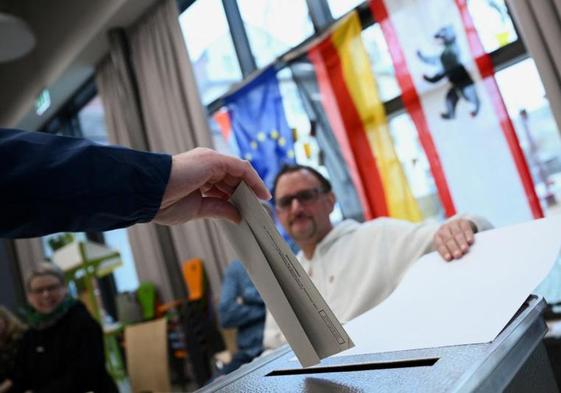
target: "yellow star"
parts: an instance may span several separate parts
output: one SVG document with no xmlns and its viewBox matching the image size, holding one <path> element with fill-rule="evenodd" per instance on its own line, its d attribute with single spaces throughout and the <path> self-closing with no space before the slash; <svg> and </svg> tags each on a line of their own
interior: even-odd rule
<svg viewBox="0 0 561 393">
<path fill-rule="evenodd" d="M 282 147 L 286 144 L 286 141 L 284 137 L 280 137 L 278 140 L 278 145 Z"/>
<path fill-rule="evenodd" d="M 280 135 L 278 131 L 276 130 L 272 130 L 270 133 L 270 135 L 271 139 L 275 140 L 279 138 Z"/>
<path fill-rule="evenodd" d="M 287 157 L 292 159 L 295 156 L 293 150 L 289 150 L 287 153 Z"/>
<path fill-rule="evenodd" d="M 250 161 L 254 158 L 253 157 L 251 153 L 247 153 L 244 155 L 244 159 L 248 161 Z"/>
<path fill-rule="evenodd" d="M 253 150 L 257 150 L 258 146 L 257 142 L 253 141 L 252 142 L 251 140 L 250 145 Z"/>
<path fill-rule="evenodd" d="M 257 135 L 257 140 L 261 142 L 264 142 L 266 138 L 266 136 L 264 132 L 259 132 Z"/>
</svg>

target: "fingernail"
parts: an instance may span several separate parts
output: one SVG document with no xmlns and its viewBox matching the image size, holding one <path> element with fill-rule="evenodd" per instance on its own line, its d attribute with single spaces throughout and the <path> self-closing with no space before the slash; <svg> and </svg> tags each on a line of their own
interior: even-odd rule
<svg viewBox="0 0 561 393">
<path fill-rule="evenodd" d="M 445 254 L 445 258 L 446 260 L 450 260 L 451 259 L 451 255 L 449 254 Z"/>
<path fill-rule="evenodd" d="M 459 252 L 455 252 L 454 255 L 457 259 L 458 258 L 461 256 L 461 253 Z"/>
</svg>

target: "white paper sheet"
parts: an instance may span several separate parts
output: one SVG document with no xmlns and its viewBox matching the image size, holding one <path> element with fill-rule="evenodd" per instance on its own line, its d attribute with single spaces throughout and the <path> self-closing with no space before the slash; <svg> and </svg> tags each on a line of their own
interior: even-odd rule
<svg viewBox="0 0 561 393">
<path fill-rule="evenodd" d="M 490 342 L 499 334 L 530 294 L 548 274 L 559 255 L 561 247 L 561 215 L 476 234 L 476 242 L 468 254 L 458 261 L 446 263 L 435 252 L 424 256 L 409 270 L 396 290 L 380 305 L 346 324 L 345 328 L 357 346 L 336 356 L 340 356 Z"/>
<path fill-rule="evenodd" d="M 239 226 L 226 222 L 222 222 L 222 229 L 234 248 L 259 292 L 301 364 L 306 367 L 319 363 L 321 359 L 352 347 L 354 344 L 323 298 L 315 287 L 278 232 L 272 220 L 253 193 L 245 184 L 241 183 L 230 200 L 238 208 L 243 221 Z"/>
</svg>

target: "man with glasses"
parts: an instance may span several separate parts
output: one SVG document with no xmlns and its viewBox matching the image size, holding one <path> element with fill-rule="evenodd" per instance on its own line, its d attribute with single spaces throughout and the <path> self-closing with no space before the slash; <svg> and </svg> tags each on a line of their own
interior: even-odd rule
<svg viewBox="0 0 561 393">
<path fill-rule="evenodd" d="M 276 177 L 273 192 L 277 215 L 282 225 L 301 250 L 297 256 L 306 271 L 337 317 L 344 323 L 376 306 L 393 291 L 410 265 L 422 255 L 435 250 L 447 261 L 459 259 L 467 253 L 474 240 L 474 233 L 491 228 L 491 223 L 480 217 L 462 215 L 453 217 L 442 224 L 417 224 L 390 218 L 379 218 L 361 224 L 352 220 L 345 220 L 333 226 L 330 219 L 336 200 L 329 181 L 315 169 L 300 165 L 291 165 L 283 168 Z M 265 325 L 264 342 L 265 349 L 275 348 L 284 343 L 285 339 L 269 312 Z"/>
</svg>

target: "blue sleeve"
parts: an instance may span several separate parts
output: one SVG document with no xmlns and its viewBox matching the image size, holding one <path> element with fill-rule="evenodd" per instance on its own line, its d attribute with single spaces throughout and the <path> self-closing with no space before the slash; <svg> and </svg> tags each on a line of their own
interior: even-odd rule
<svg viewBox="0 0 561 393">
<path fill-rule="evenodd" d="M 0 238 L 34 237 L 56 232 L 95 231 L 104 231 L 150 221 L 158 211 L 171 169 L 171 159 L 170 155 L 141 152 L 121 147 L 99 145 L 84 139 L 56 136 L 43 133 L 4 129 L 0 129 Z"/>
<path fill-rule="evenodd" d="M 222 286 L 221 297 L 219 307 L 219 316 L 221 324 L 224 328 L 230 328 L 242 326 L 250 322 L 262 319 L 265 313 L 262 301 L 261 304 L 248 304 L 244 299 L 242 303 L 238 303 L 238 298 L 242 299 L 244 298 L 243 275 L 247 274 L 239 261 L 233 261 L 226 270 Z"/>
</svg>

